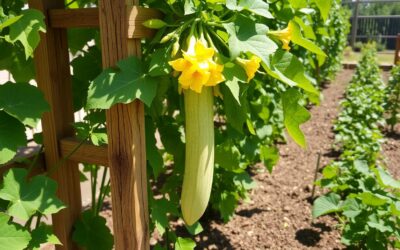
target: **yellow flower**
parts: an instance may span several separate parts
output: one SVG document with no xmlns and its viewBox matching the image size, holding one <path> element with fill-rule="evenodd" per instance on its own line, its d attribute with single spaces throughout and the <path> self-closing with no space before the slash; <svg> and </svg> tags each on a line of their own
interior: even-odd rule
<svg viewBox="0 0 400 250">
<path fill-rule="evenodd" d="M 258 57 L 253 55 L 250 60 L 243 59 L 241 58 L 237 58 L 237 60 L 240 66 L 242 66 L 245 70 L 248 77 L 247 82 L 249 82 L 255 77 L 255 73 L 256 73 L 260 66 L 261 59 Z"/>
<path fill-rule="evenodd" d="M 293 29 L 292 24 L 293 23 L 289 22 L 288 27 L 282 30 L 274 31 L 270 31 L 269 34 L 276 37 L 276 38 L 280 39 L 283 44 L 282 48 L 288 51 L 290 50 L 290 48 L 289 44 L 292 39 L 292 35 Z"/>
<path fill-rule="evenodd" d="M 183 52 L 183 57 L 173 61 L 170 61 L 169 63 L 175 71 L 182 72 L 178 80 L 183 90 L 184 89 L 190 89 L 198 93 L 201 93 L 203 86 L 215 86 L 220 83 L 224 81 L 225 79 L 222 73 L 223 71 L 223 65 L 220 65 L 213 61 L 213 57 L 215 53 L 214 49 L 205 47 L 203 43 L 200 41 L 191 40 L 195 42 L 190 42 L 189 48 L 187 52 Z"/>
</svg>

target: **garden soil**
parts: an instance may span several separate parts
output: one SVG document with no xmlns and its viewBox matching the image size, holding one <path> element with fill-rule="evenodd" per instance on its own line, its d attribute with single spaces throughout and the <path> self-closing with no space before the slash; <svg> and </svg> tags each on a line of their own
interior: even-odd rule
<svg viewBox="0 0 400 250">
<path fill-rule="evenodd" d="M 199 249 L 237 250 L 286 249 L 290 250 L 295 249 L 345 249 L 340 242 L 340 233 L 337 222 L 332 216 L 325 216 L 313 221 L 311 214 L 312 207 L 311 202 L 314 176 L 319 153 L 321 157 L 319 166 L 323 167 L 340 154 L 331 148 L 335 137 L 331 127 L 339 112 L 339 106 L 347 85 L 351 79 L 353 70 L 342 70 L 332 83 L 326 85 L 323 91 L 324 99 L 320 106 L 311 107 L 312 119 L 302 126 L 309 145 L 304 150 L 288 137 L 288 144 L 279 145 L 280 159 L 272 174 L 260 171 L 264 166 L 255 166 L 252 170 L 253 177 L 259 185 L 251 192 L 251 201 L 240 205 L 236 210 L 234 218 L 225 225 L 218 219 L 201 222 L 205 230 L 195 238 Z M 384 145 L 384 155 L 389 168 L 396 176 L 400 178 L 400 127 L 396 127 L 398 133 L 388 135 L 388 139 Z M 107 218 L 107 224 L 112 228 L 110 205 L 101 214 Z M 182 222 L 174 224 L 182 233 Z M 315 198 L 324 191 L 316 188 Z M 386 81 L 388 73 L 383 73 Z M 150 243 L 155 243 L 154 237 Z"/>
</svg>

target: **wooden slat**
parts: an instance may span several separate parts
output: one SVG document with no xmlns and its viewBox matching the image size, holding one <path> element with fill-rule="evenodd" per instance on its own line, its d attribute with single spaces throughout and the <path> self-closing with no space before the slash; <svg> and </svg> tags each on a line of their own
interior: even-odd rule
<svg viewBox="0 0 400 250">
<path fill-rule="evenodd" d="M 143 103 L 136 101 L 127 105 L 117 104 L 106 112 L 108 139 L 108 151 L 112 197 L 114 236 L 116 250 L 137 250 L 149 249 L 149 224 L 147 192 L 146 162 L 145 141 L 144 110 Z M 102 45 L 103 67 L 108 68 L 115 65 L 118 61 L 132 55 L 141 55 L 140 40 L 128 40 L 128 16 L 127 6 L 138 4 L 139 0 L 103 0 L 99 2 L 100 20 L 100 28 Z"/>
<path fill-rule="evenodd" d="M 96 8 L 89 8 L 85 9 L 54 9 L 49 11 L 49 22 L 52 28 L 94 28 L 99 27 L 99 10 Z M 128 14 L 128 24 L 129 26 L 127 30 L 128 36 L 129 39 L 148 38 L 152 37 L 155 33 L 155 30 L 149 29 L 143 26 L 143 22 L 149 19 L 155 18 L 159 18 L 162 16 L 161 13 L 153 9 L 146 8 L 134 6 L 126 7 Z"/>
<path fill-rule="evenodd" d="M 47 32 L 41 35 L 41 39 L 40 43 L 35 51 L 34 57 L 36 69 L 36 79 L 38 86 L 44 94 L 45 98 L 50 105 L 51 111 L 45 113 L 42 120 L 43 136 L 43 142 L 45 153 L 45 158 L 47 169 L 53 179 L 57 181 L 58 185 L 57 196 L 65 203 L 67 208 L 62 210 L 53 216 L 53 227 L 55 233 L 63 245 L 55 247 L 58 249 L 70 250 L 79 248 L 72 242 L 72 232 L 74 223 L 80 216 L 82 207 L 81 203 L 80 182 L 80 177 L 77 163 L 70 161 L 65 162 L 62 166 L 58 166 L 62 159 L 59 147 L 59 140 L 66 137 L 75 135 L 72 125 L 74 121 L 72 99 L 72 88 L 70 72 L 69 57 L 67 37 L 67 33 L 65 29 L 54 29 L 47 25 Z M 64 0 L 28 0 L 30 7 L 46 13 L 51 9 L 63 8 L 64 4 Z"/>
<path fill-rule="evenodd" d="M 157 30 L 146 28 L 143 24 L 146 20 L 156 18 L 160 18 L 162 17 L 161 13 L 153 9 L 137 7 L 135 6 L 133 7 L 128 7 L 127 9 L 128 25 L 128 38 L 131 39 L 149 38 L 153 37 L 156 31 Z"/>
<path fill-rule="evenodd" d="M 86 9 L 53 9 L 49 11 L 49 25 L 53 28 L 94 28 L 99 27 L 99 13 L 97 8 L 88 8 Z"/>
<path fill-rule="evenodd" d="M 67 138 L 60 141 L 60 148 L 62 157 L 66 157 L 69 156 L 69 159 L 76 162 L 92 164 L 104 166 L 108 166 L 108 155 L 107 146 L 97 146 L 87 143 L 82 144 L 78 139 L 74 138 Z M 77 148 L 78 148 L 72 155 L 70 154 Z"/>
<path fill-rule="evenodd" d="M 45 165 L 44 154 L 41 154 L 37 157 L 36 157 L 41 147 L 40 145 L 36 145 L 34 146 L 30 146 L 24 147 L 19 149 L 17 154 L 15 158 L 11 161 L 5 164 L 1 165 L 0 166 L 0 176 L 5 175 L 3 174 L 12 168 L 29 168 L 32 161 L 36 159 L 36 163 L 33 168 L 31 174 L 32 176 L 45 173 Z"/>
</svg>

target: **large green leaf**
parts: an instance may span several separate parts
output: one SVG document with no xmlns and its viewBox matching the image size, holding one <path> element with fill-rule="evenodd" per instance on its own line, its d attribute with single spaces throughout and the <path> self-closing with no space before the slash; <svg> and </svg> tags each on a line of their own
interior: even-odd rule
<svg viewBox="0 0 400 250">
<path fill-rule="evenodd" d="M 40 119 L 44 111 L 49 111 L 50 107 L 45 100 L 43 95 L 41 91 L 37 88 L 29 84 L 25 83 L 10 83 L 10 82 L 0 86 L 0 108 L 10 115 L 16 118 L 24 124 L 31 127 L 35 127 Z"/>
<path fill-rule="evenodd" d="M 278 48 L 276 44 L 270 39 L 266 35 L 268 31 L 268 26 L 258 23 L 249 18 L 242 15 L 239 15 L 235 21 L 230 23 L 224 24 L 224 26 L 227 31 L 229 35 L 229 46 L 232 58 L 238 57 L 241 53 L 245 53 L 250 52 L 261 58 L 264 62 L 268 61 L 269 55 L 273 54 Z"/>
<path fill-rule="evenodd" d="M 108 69 L 102 72 L 93 82 L 90 86 L 89 89 L 87 104 L 87 108 L 92 109 L 108 109 L 115 104 L 120 103 L 126 104 L 131 102 L 136 99 L 140 99 L 142 101 L 148 106 L 150 106 L 157 92 L 157 83 L 155 79 L 148 76 L 141 60 L 135 57 L 130 57 L 130 58 L 117 62 L 118 69 Z"/>
<path fill-rule="evenodd" d="M 25 50 L 25 54 L 26 58 L 31 57 L 35 49 L 38 45 L 40 40 L 39 32 L 46 32 L 44 20 L 44 15 L 40 11 L 32 9 L 27 9 L 22 12 L 22 17 L 10 26 L 10 30 L 9 37 L 6 39 L 13 43 L 19 41 L 23 46 Z"/>
<path fill-rule="evenodd" d="M 22 16 L 22 15 L 15 16 L 11 14 L 7 16 L 7 15 L 4 14 L 3 9 L 0 9 L 0 31 L 1 31 L 5 28 L 10 26 L 19 20 Z"/>
<path fill-rule="evenodd" d="M 388 172 L 381 168 L 377 168 L 375 171 L 376 175 L 378 176 L 378 180 L 382 186 L 392 188 L 400 189 L 400 183 L 399 181 L 394 179 Z"/>
<path fill-rule="evenodd" d="M 287 91 L 283 94 L 282 99 L 284 115 L 284 123 L 290 135 L 294 140 L 298 144 L 304 148 L 306 147 L 306 140 L 304 135 L 299 126 L 309 120 L 311 116 L 307 109 L 300 105 L 299 101 L 303 96 L 296 90 L 292 88 Z"/>
<path fill-rule="evenodd" d="M 321 15 L 324 21 L 326 21 L 328 19 L 330 11 L 332 6 L 333 0 L 314 0 L 321 13 Z"/>
<path fill-rule="evenodd" d="M 291 41 L 296 44 L 318 55 L 325 56 L 327 55 L 314 43 L 312 41 L 305 38 L 303 36 L 301 32 L 300 26 L 295 22 L 294 21 L 290 21 L 290 24 L 292 28 L 292 36 Z"/>
<path fill-rule="evenodd" d="M 365 205 L 376 206 L 381 206 L 387 203 L 388 202 L 388 198 L 384 196 L 377 194 L 376 194 L 369 192 L 364 192 L 358 195 L 358 196 L 362 201 Z"/>
<path fill-rule="evenodd" d="M 113 249 L 113 237 L 109 229 L 106 224 L 106 220 L 102 217 L 94 214 L 91 210 L 87 210 L 82 214 L 80 219 L 75 223 L 75 229 L 72 236 L 73 240 L 81 247 L 83 247 L 88 250 L 109 250 Z"/>
<path fill-rule="evenodd" d="M 314 201 L 312 212 L 313 218 L 316 218 L 320 216 L 334 212 L 340 211 L 341 210 L 340 201 L 340 197 L 338 194 L 332 193 L 327 194 L 327 195 L 320 197 Z"/>
<path fill-rule="evenodd" d="M 278 50 L 274 55 L 271 62 L 263 63 L 262 65 L 267 72 L 273 77 L 287 84 L 292 87 L 297 86 L 315 95 L 319 95 L 318 91 L 312 84 L 310 80 L 306 77 L 304 67 L 302 63 L 297 59 L 297 57 L 290 53 L 282 50 Z"/>
<path fill-rule="evenodd" d="M 41 243 L 42 244 L 62 245 L 61 244 L 61 243 L 57 237 L 52 231 L 52 227 L 48 225 L 42 223 L 39 227 L 35 228 L 32 232 L 32 239 L 29 243 L 29 247 L 27 248 L 34 250 L 40 250 Z"/>
<path fill-rule="evenodd" d="M 18 148 L 27 144 L 27 141 L 25 133 L 25 128 L 22 123 L 13 117 L 12 117 L 3 111 L 0 111 L 0 164 L 3 164 L 9 161 L 14 157 L 16 153 Z"/>
<path fill-rule="evenodd" d="M 13 223 L 9 223 L 10 217 L 5 214 L 0 212 L 0 250 L 21 250 L 25 249 L 28 245 L 31 238 L 30 233 L 21 226 L 17 224 Z"/>
<path fill-rule="evenodd" d="M 268 3 L 262 0 L 239 0 L 239 2 L 236 0 L 226 0 L 226 5 L 229 9 L 238 11 L 247 10 L 257 15 L 263 16 L 263 17 L 271 19 L 274 18 L 270 12 L 268 11 L 269 7 Z"/>
<path fill-rule="evenodd" d="M 39 212 L 44 215 L 51 215 L 66 207 L 56 196 L 57 183 L 53 180 L 45 176 L 40 175 L 33 177 L 29 182 L 27 177 L 28 173 L 26 169 L 11 169 L 6 173 L 2 187 L 0 190 L 0 198 L 11 202 L 7 210 L 8 214 L 22 220 L 28 220 L 31 216 L 37 212 Z"/>
</svg>

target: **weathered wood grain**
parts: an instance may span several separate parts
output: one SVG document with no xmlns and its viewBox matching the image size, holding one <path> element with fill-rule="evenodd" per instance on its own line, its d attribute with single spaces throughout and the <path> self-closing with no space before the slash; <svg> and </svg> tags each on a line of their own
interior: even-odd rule
<svg viewBox="0 0 400 250">
<path fill-rule="evenodd" d="M 80 184 L 78 164 L 71 161 L 67 161 L 56 169 L 52 169 L 59 164 L 62 158 L 58 142 L 62 138 L 75 135 L 71 124 L 74 122 L 72 99 L 72 91 L 69 60 L 69 56 L 66 30 L 52 28 L 48 25 L 46 34 L 41 34 L 41 41 L 34 55 L 36 70 L 36 79 L 39 87 L 42 91 L 51 108 L 51 112 L 45 113 L 42 120 L 44 151 L 45 149 L 45 160 L 48 171 L 52 173 L 51 177 L 57 181 L 58 185 L 57 196 L 66 204 L 67 208 L 62 210 L 53 217 L 53 223 L 54 231 L 62 243 L 62 246 L 57 246 L 57 249 L 69 250 L 78 248 L 72 241 L 72 233 L 73 225 L 80 215 L 81 211 L 81 201 Z M 51 9 L 64 8 L 64 0 L 29 0 L 28 2 L 30 7 L 46 13 Z"/>
<path fill-rule="evenodd" d="M 108 161 L 108 152 L 107 146 L 96 146 L 89 143 L 81 143 L 78 139 L 70 137 L 72 138 L 65 138 L 60 141 L 60 148 L 62 157 L 68 157 L 69 155 L 69 160 L 75 162 L 93 164 L 103 166 L 108 166 L 109 162 Z M 71 155 L 72 151 L 74 153 Z"/>
<path fill-rule="evenodd" d="M 115 250 L 149 249 L 149 234 L 146 165 L 144 111 L 143 103 L 136 101 L 127 105 L 116 105 L 106 112 L 108 139 L 108 152 L 111 181 L 113 212 L 113 220 L 115 243 Z M 114 66 L 116 62 L 131 55 L 141 55 L 140 40 L 129 40 L 128 32 L 129 14 L 128 7 L 140 1 L 120 0 L 103 0 L 99 2 L 100 27 L 102 46 L 103 64 L 104 68 Z"/>
<path fill-rule="evenodd" d="M 49 23 L 51 27 L 56 28 L 99 28 L 99 10 L 96 8 L 88 8 L 86 9 L 55 9 L 49 10 Z M 155 33 L 155 30 L 146 28 L 143 24 L 146 20 L 154 18 L 159 18 L 162 16 L 160 12 L 153 9 L 146 8 L 134 6 L 127 6 L 126 8 L 128 19 L 128 29 L 126 29 L 127 35 L 129 39 L 148 38 L 152 37 Z"/>
</svg>

